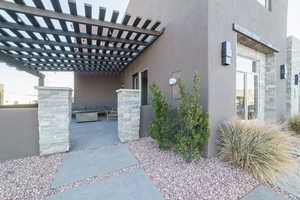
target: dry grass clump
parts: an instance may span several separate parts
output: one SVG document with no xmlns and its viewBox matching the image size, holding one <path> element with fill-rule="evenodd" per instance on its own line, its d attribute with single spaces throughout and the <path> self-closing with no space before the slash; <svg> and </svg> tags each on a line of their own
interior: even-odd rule
<svg viewBox="0 0 300 200">
<path fill-rule="evenodd" d="M 300 136 L 300 114 L 296 114 L 298 115 L 295 115 L 289 118 L 287 122 L 289 130 L 290 130 L 296 133 L 296 135 Z"/>
<path fill-rule="evenodd" d="M 222 125 L 219 130 L 220 136 L 220 157 L 225 161 L 244 169 L 255 177 L 263 181 L 273 182 L 278 178 L 280 174 L 287 172 L 290 164 L 296 161 L 296 157 L 292 152 L 296 151 L 289 133 L 281 131 L 280 126 L 256 121 L 250 121 L 232 120 Z"/>
</svg>

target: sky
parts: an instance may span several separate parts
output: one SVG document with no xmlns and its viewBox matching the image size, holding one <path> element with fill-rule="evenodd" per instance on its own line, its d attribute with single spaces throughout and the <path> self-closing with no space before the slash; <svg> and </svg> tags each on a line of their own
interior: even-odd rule
<svg viewBox="0 0 300 200">
<path fill-rule="evenodd" d="M 16 70 L 15 68 L 6 66 L 6 64 L 0 62 L 0 84 L 5 84 L 5 92 L 4 96 L 6 104 L 13 104 L 16 100 L 20 103 L 31 103 L 36 99 L 37 91 L 33 88 L 38 84 L 38 80 L 36 77 L 24 72 Z M 93 18 L 97 18 L 100 6 L 107 8 L 106 20 L 109 20 L 114 9 L 120 11 L 120 15 L 119 20 L 121 20 L 122 16 L 126 9 L 129 0 L 76 0 L 77 2 L 79 15 L 84 13 L 84 3 L 89 3 L 93 5 L 92 10 Z M 299 14 L 300 6 L 300 0 L 289 0 L 288 27 L 288 36 L 293 35 L 300 39 L 300 12 Z M 42 72 L 46 75 L 45 86 L 69 87 L 74 88 L 73 73 L 71 72 Z M 63 4 L 67 2 L 66 0 L 61 0 L 62 5 L 64 12 L 69 12 L 68 10 L 64 10 L 65 6 Z M 46 7 L 50 0 L 43 0 Z M 25 0 L 26 2 L 30 2 L 32 0 Z"/>
</svg>

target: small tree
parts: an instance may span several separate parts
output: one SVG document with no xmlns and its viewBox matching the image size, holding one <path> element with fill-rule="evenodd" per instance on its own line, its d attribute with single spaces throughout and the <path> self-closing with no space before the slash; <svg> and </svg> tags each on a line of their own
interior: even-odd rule
<svg viewBox="0 0 300 200">
<path fill-rule="evenodd" d="M 210 132 L 208 122 L 208 115 L 204 112 L 202 107 L 199 103 L 200 99 L 200 77 L 198 73 L 196 73 L 193 80 L 193 87 L 191 91 L 187 92 L 186 86 L 181 79 L 178 80 L 178 84 L 180 91 L 180 102 L 178 110 L 180 123 L 179 124 L 179 129 L 176 135 L 176 143 L 175 150 L 184 158 L 188 161 L 191 161 L 195 159 L 201 154 L 203 145 L 208 139 L 210 135 Z"/>
<path fill-rule="evenodd" d="M 153 95 L 152 102 L 153 110 L 154 114 L 154 118 L 150 126 L 150 136 L 154 139 L 158 141 L 159 145 L 160 148 L 165 149 L 169 149 L 174 145 L 177 122 L 176 117 L 177 113 L 175 109 L 168 105 L 166 98 L 161 91 L 158 86 L 154 83 L 150 86 L 150 89 Z"/>
</svg>

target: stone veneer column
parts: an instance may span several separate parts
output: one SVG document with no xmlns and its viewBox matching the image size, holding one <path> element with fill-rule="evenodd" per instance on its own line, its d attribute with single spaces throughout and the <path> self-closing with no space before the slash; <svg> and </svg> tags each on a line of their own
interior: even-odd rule
<svg viewBox="0 0 300 200">
<path fill-rule="evenodd" d="M 38 111 L 39 131 L 39 135 L 40 155 L 46 155 L 54 153 L 65 152 L 69 150 L 70 146 L 70 127 L 71 117 L 72 95 L 72 88 L 46 87 L 37 87 L 38 91 Z"/>
<path fill-rule="evenodd" d="M 298 114 L 300 110 L 299 108 L 300 104 L 300 95 L 299 86 L 300 84 L 296 85 L 295 82 L 295 75 L 296 75 L 300 76 L 299 74 L 300 72 L 300 40 L 294 37 L 289 37 L 287 40 L 287 92 L 287 114 L 286 118 L 293 115 Z"/>
<path fill-rule="evenodd" d="M 266 56 L 265 78 L 265 109 L 264 107 L 265 113 L 265 120 L 268 121 L 275 122 L 278 120 L 276 116 L 276 88 L 277 90 L 276 82 L 277 78 L 276 80 L 277 73 L 276 75 L 276 63 L 277 63 L 275 54 L 271 54 Z"/>
<path fill-rule="evenodd" d="M 118 99 L 118 135 L 121 142 L 127 142 L 138 139 L 139 137 L 140 122 L 141 96 L 141 91 L 139 90 L 127 89 L 119 89 L 118 91 L 117 89 Z"/>
</svg>

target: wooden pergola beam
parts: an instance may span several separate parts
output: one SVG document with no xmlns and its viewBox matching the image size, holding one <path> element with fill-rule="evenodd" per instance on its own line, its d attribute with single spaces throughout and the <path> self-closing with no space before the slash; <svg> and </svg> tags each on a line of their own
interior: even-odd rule
<svg viewBox="0 0 300 200">
<path fill-rule="evenodd" d="M 85 17 L 79 16 L 69 15 L 71 14 L 60 13 L 48 10 L 44 10 L 36 8 L 8 2 L 4 1 L 0 1 L 0 9 L 16 12 L 26 14 L 30 14 L 35 16 L 46 17 L 53 19 L 63 20 L 73 22 L 84 24 L 86 24 L 103 27 L 132 32 L 145 34 L 150 35 L 157 36 L 161 35 L 161 32 L 152 30 L 144 29 L 143 29 L 136 27 L 125 25 L 107 22 L 93 19 Z M 69 3 L 75 3 L 75 1 L 73 0 L 69 0 Z"/>
<path fill-rule="evenodd" d="M 43 79 L 45 78 L 45 75 L 41 73 L 40 72 L 35 70 L 29 69 L 24 65 L 25 64 L 16 60 L 12 57 L 8 55 L 1 52 L 0 53 L 0 60 L 4 62 L 8 65 L 12 67 L 16 67 L 18 69 L 22 71 L 24 71 L 40 78 Z"/>
<path fill-rule="evenodd" d="M 18 58 L 33 59 L 43 59 L 47 61 L 51 62 L 51 60 L 54 60 L 59 61 L 57 60 L 64 61 L 70 61 L 74 60 L 77 61 L 90 62 L 88 61 L 95 62 L 111 62 L 121 64 L 126 64 L 130 62 L 128 61 L 117 60 L 107 59 L 100 59 L 94 58 L 94 59 L 74 57 L 73 58 L 69 57 L 50 56 L 41 56 L 27 55 L 9 54 L 13 57 Z"/>
<path fill-rule="evenodd" d="M 84 33 L 79 33 L 68 31 L 57 30 L 47 29 L 49 28 L 36 27 L 27 25 L 23 25 L 12 23 L 4 22 L 0 22 L 0 28 L 5 28 L 15 30 L 21 30 L 25 31 L 42 33 L 56 35 L 68 36 L 72 37 L 81 38 L 85 38 L 90 39 L 110 42 L 114 42 L 128 44 L 133 44 L 147 46 L 148 44 L 147 42 L 143 42 L 135 40 L 123 39 L 108 37 L 103 36 L 91 35 Z"/>
<path fill-rule="evenodd" d="M 82 63 L 71 63 L 55 62 L 48 62 L 32 61 L 27 61 L 29 62 L 23 61 L 25 64 L 26 65 L 31 65 L 31 64 L 47 66 L 48 65 L 66 66 L 80 66 L 84 67 L 85 66 L 94 67 L 101 66 L 99 67 L 114 68 L 120 68 L 124 67 L 122 65 L 108 64 L 103 64 L 97 63 L 99 64 Z"/>
<path fill-rule="evenodd" d="M 112 72 L 120 72 L 121 69 L 117 69 L 107 68 L 103 66 L 91 67 L 72 66 L 58 66 L 52 65 L 44 66 L 34 65 L 26 65 L 29 69 L 41 71 L 68 71 L 66 70 L 73 71 L 87 72 L 94 71 Z"/>
<path fill-rule="evenodd" d="M 79 52 L 75 52 L 59 50 L 41 49 L 24 47 L 22 48 L 18 47 L 0 46 L 0 50 L 12 51 L 23 52 L 31 52 L 42 53 L 62 55 L 73 55 L 92 56 L 101 56 L 105 57 L 124 58 L 132 58 L 131 56 L 123 55 L 112 54 L 95 53 Z"/>
<path fill-rule="evenodd" d="M 90 49 L 104 50 L 115 51 L 134 52 L 138 52 L 138 50 L 125 48 L 114 47 L 110 47 L 93 45 L 83 44 L 79 44 L 64 42 L 60 42 L 48 40 L 37 40 L 25 38 L 21 39 L 22 38 L 12 37 L 0 36 L 0 40 L 1 42 L 8 41 L 17 43 L 36 44 L 47 45 L 52 46 L 50 45 L 64 47 L 83 48 Z"/>
</svg>

